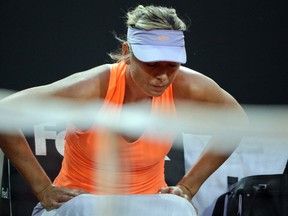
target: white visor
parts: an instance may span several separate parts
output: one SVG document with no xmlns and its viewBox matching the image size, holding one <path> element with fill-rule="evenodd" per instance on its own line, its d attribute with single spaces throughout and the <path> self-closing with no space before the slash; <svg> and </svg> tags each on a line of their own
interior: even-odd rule
<svg viewBox="0 0 288 216">
<path fill-rule="evenodd" d="M 138 60 L 145 62 L 151 62 L 164 61 L 175 62 L 183 64 L 187 63 L 186 62 L 186 53 L 185 46 L 184 35 L 182 31 L 174 30 L 157 30 L 159 29 L 151 30 L 142 30 L 129 27 L 127 35 L 127 41 L 131 46 L 133 53 Z"/>
</svg>

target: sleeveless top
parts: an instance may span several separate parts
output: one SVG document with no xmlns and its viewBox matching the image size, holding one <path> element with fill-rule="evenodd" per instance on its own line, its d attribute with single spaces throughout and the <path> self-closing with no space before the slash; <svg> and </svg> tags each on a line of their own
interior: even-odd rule
<svg viewBox="0 0 288 216">
<path fill-rule="evenodd" d="M 159 189 L 166 186 L 164 172 L 164 167 L 165 157 L 171 148 L 175 135 L 169 130 L 156 128 L 152 125 L 145 129 L 142 134 L 134 142 L 128 142 L 119 134 L 104 129 L 99 125 L 84 131 L 83 132 L 71 124 L 67 126 L 64 149 L 64 156 L 60 172 L 54 181 L 54 185 L 77 189 L 81 189 L 94 194 L 152 194 L 157 193 Z M 125 93 L 125 76 L 127 65 L 123 63 L 116 63 L 111 66 L 110 73 L 110 77 L 108 89 L 101 109 L 104 110 L 110 105 L 116 108 L 112 115 L 116 117 L 120 115 Z M 168 116 L 176 116 L 176 111 L 173 98 L 172 85 L 170 85 L 160 97 L 152 97 L 151 114 L 164 113 Z"/>
</svg>

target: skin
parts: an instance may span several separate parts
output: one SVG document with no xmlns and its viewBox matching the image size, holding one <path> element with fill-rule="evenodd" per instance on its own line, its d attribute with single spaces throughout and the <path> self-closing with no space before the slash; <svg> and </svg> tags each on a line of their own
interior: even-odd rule
<svg viewBox="0 0 288 216">
<path fill-rule="evenodd" d="M 173 84 L 173 91 L 176 108 L 179 107 L 182 101 L 207 103 L 211 103 L 225 107 L 229 107 L 237 111 L 237 113 L 245 119 L 245 114 L 240 106 L 234 98 L 220 87 L 211 79 L 201 74 L 174 62 L 156 62 L 146 63 L 140 61 L 132 55 L 126 62 L 128 66 L 126 73 L 126 88 L 124 104 L 146 101 L 144 102 L 151 106 L 151 98 L 160 96 L 169 85 Z M 86 192 L 84 191 L 54 186 L 51 181 L 35 158 L 25 138 L 22 133 L 16 131 L 12 134 L 0 134 L 0 147 L 30 186 L 33 192 L 45 209 L 49 210 L 60 207 L 63 203 L 81 194 Z M 100 99 L 104 99 L 108 87 L 109 81 L 110 65 L 101 65 L 90 70 L 74 74 L 68 77 L 45 86 L 40 86 L 21 91 L 2 100 L 0 104 L 11 103 L 15 102 L 20 99 L 55 97 L 65 98 L 78 103 Z M 203 152 L 197 162 L 185 176 L 181 180 L 178 185 L 159 189 L 159 193 L 171 193 L 182 197 L 189 200 L 195 195 L 203 183 L 230 155 L 213 151 L 213 146 L 220 142 L 217 138 L 211 140 L 207 147 Z M 127 46 L 123 43 L 123 55 L 128 52 Z M 133 138 L 126 137 L 128 140 Z"/>
</svg>

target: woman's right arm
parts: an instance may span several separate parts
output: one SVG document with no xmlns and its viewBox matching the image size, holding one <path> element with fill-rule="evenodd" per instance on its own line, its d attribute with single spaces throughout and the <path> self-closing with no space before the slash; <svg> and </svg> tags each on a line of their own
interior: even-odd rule
<svg viewBox="0 0 288 216">
<path fill-rule="evenodd" d="M 5 154 L 31 188 L 34 194 L 41 203 L 43 207 L 49 210 L 60 207 L 61 204 L 82 193 L 83 191 L 54 186 L 49 178 L 38 162 L 30 148 L 25 137 L 19 128 L 15 127 L 16 128 L 9 132 L 0 132 L 0 147 Z M 71 102 L 75 102 L 75 106 L 78 102 L 82 103 L 88 100 L 100 98 L 105 94 L 105 89 L 108 75 L 105 72 L 109 71 L 109 65 L 104 65 L 85 72 L 81 72 L 68 77 L 48 85 L 36 87 L 21 91 L 5 98 L 0 101 L 0 106 L 9 107 L 9 106 L 20 107 L 21 102 L 29 100 L 37 101 L 37 99 L 43 100 L 56 97 L 59 98 L 67 99 Z"/>
<path fill-rule="evenodd" d="M 18 132 L 14 131 L 13 133 L 7 134 L 0 134 L 0 147 L 25 180 L 29 185 L 33 193 L 36 197 L 41 203 L 43 207 L 49 210 L 60 207 L 62 203 L 67 201 L 77 195 L 83 192 L 82 191 L 72 190 L 64 188 L 58 188 L 52 185 L 51 181 L 36 159 L 27 142 L 23 134 L 19 130 Z"/>
<path fill-rule="evenodd" d="M 17 124 L 10 127 L 8 132 L 4 130 L 0 132 L 0 147 L 6 156 L 11 162 L 31 188 L 32 192 L 41 203 L 43 207 L 49 210 L 60 207 L 62 203 L 74 197 L 76 191 L 71 191 L 67 189 L 54 187 L 50 179 L 40 165 L 32 152 L 28 143 L 25 137 L 20 128 L 17 128 Z M 36 87 L 36 88 L 25 90 L 21 92 L 16 93 L 0 101 L 0 106 L 7 108 L 2 111 L 9 109 L 11 106 L 11 109 L 19 108 L 21 106 L 28 106 L 28 103 L 23 104 L 21 101 L 26 101 L 33 98 L 36 102 L 38 97 L 45 97 L 49 95 L 48 93 L 45 93 L 44 87 Z M 11 117 L 11 122 L 13 123 L 14 119 Z M 30 118 L 34 118 L 31 115 Z M 33 109 L 33 106 L 30 107 Z"/>
</svg>

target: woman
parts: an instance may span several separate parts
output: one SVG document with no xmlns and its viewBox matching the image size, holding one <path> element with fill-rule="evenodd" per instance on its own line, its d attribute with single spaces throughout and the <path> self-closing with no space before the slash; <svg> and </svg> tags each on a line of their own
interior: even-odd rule
<svg viewBox="0 0 288 216">
<path fill-rule="evenodd" d="M 120 115 L 122 106 L 137 103 L 145 104 L 146 109 L 153 114 L 164 113 L 168 116 L 175 116 L 183 101 L 188 102 L 197 102 L 209 105 L 214 104 L 220 107 L 226 107 L 237 111 L 240 116 L 246 116 L 240 106 L 232 96 L 218 86 L 214 81 L 200 73 L 180 65 L 186 63 L 186 55 L 183 31 L 187 30 L 186 26 L 182 20 L 178 18 L 175 10 L 164 7 L 150 6 L 145 7 L 140 5 L 127 13 L 127 40 L 118 39 L 122 42 L 121 53 L 111 53 L 110 56 L 118 63 L 102 65 L 84 72 L 78 73 L 48 85 L 28 89 L 15 94 L 5 99 L 2 103 L 14 101 L 21 99 L 53 97 L 62 98 L 80 102 L 104 100 L 100 110 L 105 110 L 110 105 L 115 106 L 116 116 Z M 137 137 L 125 134 L 119 135 L 103 132 L 97 125 L 81 131 L 75 124 L 69 123 L 67 129 L 64 157 L 60 173 L 52 183 L 40 166 L 33 155 L 22 133 L 0 135 L 0 146 L 31 187 L 33 192 L 40 202 L 35 209 L 34 214 L 39 216 L 44 209 L 49 210 L 60 208 L 66 202 L 83 193 L 100 194 L 174 194 L 190 201 L 203 183 L 227 158 L 231 152 L 225 154 L 213 151 L 221 139 L 212 139 L 208 148 L 203 152 L 198 161 L 176 186 L 167 186 L 164 177 L 164 159 L 171 147 L 174 135 L 156 138 L 152 132 L 154 128 L 150 127 Z M 100 156 L 96 153 L 100 151 L 111 153 L 110 147 L 117 149 L 116 153 L 119 160 L 115 163 L 102 159 L 108 155 Z M 103 178 L 106 174 L 109 178 L 113 172 L 122 177 L 117 182 Z M 118 164 L 117 170 L 112 170 L 112 168 Z M 99 149 L 105 145 L 106 150 Z"/>
</svg>

